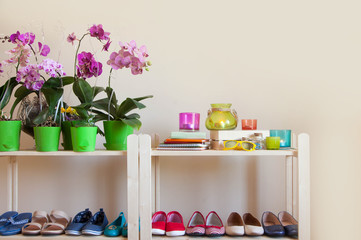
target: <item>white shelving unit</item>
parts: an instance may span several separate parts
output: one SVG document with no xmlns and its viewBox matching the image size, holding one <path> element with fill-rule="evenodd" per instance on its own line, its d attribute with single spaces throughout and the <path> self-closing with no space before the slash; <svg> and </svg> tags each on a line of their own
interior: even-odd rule
<svg viewBox="0 0 361 240">
<path fill-rule="evenodd" d="M 128 203 L 127 202 L 129 227 L 132 229 L 138 229 L 138 216 L 139 216 L 138 203 L 138 135 L 132 135 L 128 137 L 128 151 L 119 151 L 97 150 L 93 152 L 78 152 L 68 151 L 46 152 L 39 152 L 31 150 L 23 150 L 12 152 L 0 152 L 0 158 L 8 158 L 8 167 L 7 171 L 8 175 L 8 201 L 7 199 L 8 210 L 17 211 L 18 209 L 18 162 L 17 157 L 31 157 L 35 156 L 42 157 L 81 157 L 85 156 L 94 157 L 102 157 L 113 156 L 120 157 L 125 156 L 127 157 Z M 74 236 L 59 235 L 50 237 L 36 236 L 30 237 L 33 240 L 46 239 L 74 239 Z M 17 234 L 13 236 L 0 236 L 0 239 L 29 239 L 29 237 Z M 133 232 L 129 232 L 129 239 L 139 240 L 139 234 L 133 230 Z M 100 236 L 92 238 L 96 239 L 109 239 L 109 237 L 103 236 Z M 86 236 L 78 236 L 77 239 L 90 239 Z M 122 237 L 117 238 L 118 239 L 127 239 Z"/>
<path fill-rule="evenodd" d="M 139 161 L 140 167 L 139 190 L 140 198 L 139 206 L 141 226 L 140 235 L 141 240 L 152 240 L 151 227 L 151 221 L 152 213 L 160 209 L 160 176 L 159 158 L 166 156 L 170 157 L 189 156 L 195 157 L 208 156 L 208 157 L 217 156 L 227 157 L 232 156 L 256 156 L 260 157 L 275 156 L 284 157 L 286 166 L 286 210 L 294 215 L 298 215 L 299 225 L 299 240 L 310 240 L 310 169 L 309 136 L 306 134 L 300 134 L 298 137 L 298 145 L 296 149 L 286 150 L 260 150 L 251 152 L 241 151 L 219 151 L 215 150 L 195 151 L 162 151 L 151 149 L 151 139 L 149 135 L 139 135 Z M 243 236 L 242 239 L 272 239 L 266 236 L 255 237 L 249 237 Z M 185 236 L 175 238 L 181 240 L 191 239 L 191 237 Z M 168 237 L 153 237 L 154 240 L 167 239 L 171 239 Z M 226 236 L 220 239 L 235 239 Z M 199 237 L 196 239 L 210 239 L 207 237 Z M 152 206 L 152 197 L 155 204 L 156 205 Z M 154 180 L 154 186 L 150 183 Z M 153 175 L 152 179 L 152 169 L 154 169 Z M 155 189 L 152 194 L 152 188 Z M 297 187 L 294 183 L 298 183 Z M 298 179 L 295 178 L 298 174 Z"/>
</svg>

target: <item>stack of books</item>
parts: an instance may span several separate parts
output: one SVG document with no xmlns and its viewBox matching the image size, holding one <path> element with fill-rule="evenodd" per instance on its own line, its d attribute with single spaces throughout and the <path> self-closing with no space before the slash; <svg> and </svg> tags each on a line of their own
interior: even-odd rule
<svg viewBox="0 0 361 240">
<path fill-rule="evenodd" d="M 157 147 L 157 150 L 168 150 L 189 151 L 199 151 L 208 149 L 209 145 L 209 139 L 206 138 L 206 133 L 204 132 L 171 132 L 171 134 L 170 138 L 168 138 L 162 143 Z"/>
</svg>

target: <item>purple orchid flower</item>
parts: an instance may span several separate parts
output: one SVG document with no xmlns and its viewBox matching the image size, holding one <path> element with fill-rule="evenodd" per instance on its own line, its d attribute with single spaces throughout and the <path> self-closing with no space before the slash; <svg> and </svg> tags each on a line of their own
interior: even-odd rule
<svg viewBox="0 0 361 240">
<path fill-rule="evenodd" d="M 93 55 L 89 52 L 81 52 L 77 57 L 78 61 L 77 70 L 77 76 L 80 77 L 86 78 L 90 78 L 94 76 L 96 77 L 101 75 L 102 73 L 102 65 L 101 63 L 96 61 Z"/>
<path fill-rule="evenodd" d="M 22 79 L 24 79 L 24 86 L 28 89 L 32 91 L 39 91 L 42 87 L 45 81 L 40 78 L 39 70 L 37 65 L 29 65 L 20 69 L 19 70 L 17 74 L 16 79 L 17 82 L 21 82 Z"/>
<path fill-rule="evenodd" d="M 44 56 L 45 58 L 50 52 L 50 48 L 49 46 L 44 44 L 43 46 L 41 42 L 38 42 L 39 49 L 40 55 Z"/>
<path fill-rule="evenodd" d="M 109 36 L 110 34 L 109 32 L 105 32 L 103 29 L 103 28 L 102 24 L 96 25 L 94 24 L 89 30 L 91 36 L 94 37 L 98 38 L 100 40 L 109 40 Z"/>
<path fill-rule="evenodd" d="M 19 35 L 18 39 L 25 45 L 25 44 L 29 44 L 30 45 L 34 42 L 35 38 L 35 34 L 31 33 L 32 32 L 27 32 L 27 33 Z"/>
<path fill-rule="evenodd" d="M 73 46 L 75 39 L 76 41 L 76 37 L 74 33 L 74 31 L 73 33 L 68 35 L 67 40 L 70 44 L 71 42 Z"/>
<path fill-rule="evenodd" d="M 104 45 L 102 50 L 107 51 L 108 51 L 109 47 L 111 43 L 111 42 L 109 39 L 105 45 Z"/>
</svg>

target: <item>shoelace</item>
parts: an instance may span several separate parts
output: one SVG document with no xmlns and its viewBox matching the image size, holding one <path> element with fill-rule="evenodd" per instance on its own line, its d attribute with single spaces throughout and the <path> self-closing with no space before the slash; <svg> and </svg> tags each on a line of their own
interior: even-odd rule
<svg viewBox="0 0 361 240">
<path fill-rule="evenodd" d="M 19 221 L 15 221 L 12 217 L 10 219 L 9 217 L 9 222 L 10 220 L 11 224 L 15 225 L 24 224 L 29 222 L 29 219 L 24 219 Z"/>
</svg>

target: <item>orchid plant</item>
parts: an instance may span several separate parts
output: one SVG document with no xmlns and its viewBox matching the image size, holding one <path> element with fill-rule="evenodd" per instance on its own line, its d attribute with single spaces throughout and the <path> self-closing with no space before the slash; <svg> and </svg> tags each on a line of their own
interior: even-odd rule
<svg viewBox="0 0 361 240">
<path fill-rule="evenodd" d="M 33 119 L 28 119 L 31 125 L 39 125 L 50 119 L 56 120 L 58 111 L 63 93 L 63 86 L 72 83 L 66 77 L 61 64 L 49 58 L 45 58 L 41 63 L 38 57 L 46 57 L 50 52 L 50 46 L 38 42 L 37 50 L 34 43 L 36 37 L 34 33 L 29 32 L 21 34 L 18 30 L 16 33 L 1 38 L 3 44 L 6 42 L 13 44 L 14 47 L 8 52 L 9 58 L 1 62 L 1 67 L 10 67 L 15 69 L 15 76 L 6 81 L 4 85 L 0 89 L 0 107 L 2 118 L 12 119 L 14 110 L 19 103 L 29 94 L 34 93 L 41 99 L 43 94 L 46 100 L 47 106 L 42 106 L 42 102 L 40 99 L 40 113 Z M 12 92 L 18 86 L 14 94 L 16 99 L 11 108 L 10 112 L 10 116 L 4 117 L 3 109 L 9 102 Z M 31 64 L 29 58 L 34 57 L 35 63 Z M 0 73 L 4 73 L 4 69 L 1 68 Z"/>
<path fill-rule="evenodd" d="M 73 91 L 79 100 L 81 104 L 73 107 L 76 111 L 80 118 L 85 121 L 88 125 L 94 125 L 94 123 L 100 119 L 95 117 L 98 114 L 104 114 L 92 108 L 94 104 L 94 99 L 100 92 L 104 91 L 104 88 L 97 86 L 92 87 L 86 80 L 93 77 L 99 77 L 103 71 L 102 67 L 103 67 L 102 63 L 95 60 L 94 54 L 87 52 L 83 51 L 79 53 L 80 47 L 83 40 L 86 36 L 91 35 L 89 36 L 98 39 L 103 45 L 102 50 L 107 51 L 111 43 L 109 37 L 110 33 L 104 31 L 103 27 L 100 23 L 99 25 L 93 25 L 86 33 L 85 32 L 79 40 L 74 33 L 68 34 L 67 41 L 73 45 L 77 41 L 78 43 L 75 55 L 74 68 L 74 76 L 72 77 L 73 83 Z"/>
<path fill-rule="evenodd" d="M 131 110 L 145 108 L 146 106 L 139 102 L 145 99 L 153 97 L 152 95 L 135 98 L 127 98 L 119 104 L 115 93 L 110 84 L 112 71 L 125 68 L 131 69 L 131 73 L 134 75 L 142 74 L 144 68 L 147 72 L 150 65 L 151 67 L 151 62 L 146 60 L 148 56 L 147 50 L 145 44 L 138 49 L 135 40 L 124 44 L 119 41 L 120 49 L 118 52 L 112 52 L 108 61 L 107 64 L 111 66 L 109 74 L 108 86 L 105 90 L 107 97 L 94 102 L 95 107 L 106 112 L 108 116 L 102 116 L 101 120 L 112 120 L 121 121 L 134 129 L 139 129 L 141 126 L 140 115 L 136 113 L 128 114 Z"/>
</svg>

